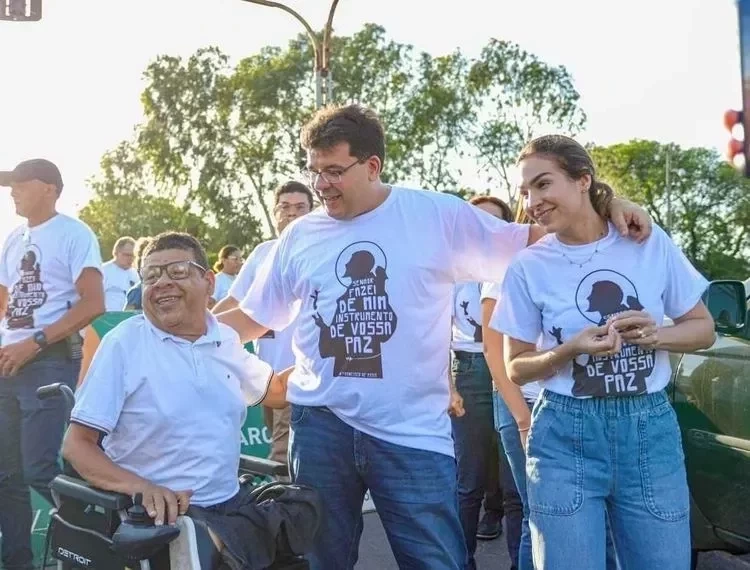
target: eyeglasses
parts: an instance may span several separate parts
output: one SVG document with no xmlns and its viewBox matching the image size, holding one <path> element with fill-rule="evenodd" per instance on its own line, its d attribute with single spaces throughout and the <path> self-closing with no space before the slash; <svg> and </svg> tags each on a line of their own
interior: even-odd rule
<svg viewBox="0 0 750 570">
<path fill-rule="evenodd" d="M 229 256 L 225 259 L 228 259 L 237 262 L 243 262 L 244 260 L 245 259 L 241 256 Z"/>
<path fill-rule="evenodd" d="M 358 160 L 343 169 L 334 171 L 328 170 L 324 170 L 319 172 L 309 169 L 303 169 L 302 174 L 306 179 L 311 187 L 315 187 L 320 177 L 328 184 L 335 184 L 341 182 L 343 175 L 354 166 L 366 162 L 363 160 Z"/>
<path fill-rule="evenodd" d="M 310 207 L 307 202 L 303 202 L 295 204 L 287 203 L 288 202 L 283 202 L 278 204 L 274 207 L 274 211 L 286 213 L 293 211 L 297 213 L 305 213 L 309 211 Z"/>
<path fill-rule="evenodd" d="M 191 267 L 196 267 L 203 275 L 208 270 L 194 261 L 183 260 L 185 261 L 177 261 L 162 265 L 149 265 L 141 268 L 140 275 L 143 283 L 146 285 L 155 284 L 159 279 L 165 270 L 167 275 L 173 281 L 183 280 L 189 277 Z"/>
</svg>

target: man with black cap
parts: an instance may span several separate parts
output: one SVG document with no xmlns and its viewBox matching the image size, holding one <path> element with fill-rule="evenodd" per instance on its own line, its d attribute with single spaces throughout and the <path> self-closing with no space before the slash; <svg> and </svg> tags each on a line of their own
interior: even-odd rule
<svg viewBox="0 0 750 570">
<path fill-rule="evenodd" d="M 61 381 L 75 388 L 80 364 L 80 331 L 104 310 L 100 251 L 95 235 L 85 223 L 56 212 L 56 203 L 64 186 L 61 175 L 55 164 L 43 159 L 33 159 L 20 163 L 14 170 L 0 173 L 0 186 L 10 186 L 16 213 L 27 220 L 9 235 L 0 252 L 0 328 L 0 530 L 2 534 L 2 562 L 6 570 L 28 570 L 33 568 L 30 535 L 32 525 L 29 486 L 51 500 L 48 484 L 59 472 L 58 459 L 66 415 L 65 404 L 61 399 L 37 400 L 35 391 L 38 387 Z"/>
</svg>

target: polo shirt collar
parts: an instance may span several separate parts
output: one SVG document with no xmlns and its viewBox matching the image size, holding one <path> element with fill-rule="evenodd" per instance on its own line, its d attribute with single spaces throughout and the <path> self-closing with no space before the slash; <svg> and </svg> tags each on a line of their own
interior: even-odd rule
<svg viewBox="0 0 750 570">
<path fill-rule="evenodd" d="M 161 329 L 154 325 L 144 313 L 144 318 L 152 332 L 162 341 L 170 339 L 178 343 L 187 343 L 195 345 L 199 345 L 212 343 L 216 343 L 220 344 L 221 338 L 219 324 L 215 316 L 207 310 L 205 314 L 206 316 L 207 332 L 195 341 L 191 343 L 186 339 L 176 336 Z"/>
</svg>

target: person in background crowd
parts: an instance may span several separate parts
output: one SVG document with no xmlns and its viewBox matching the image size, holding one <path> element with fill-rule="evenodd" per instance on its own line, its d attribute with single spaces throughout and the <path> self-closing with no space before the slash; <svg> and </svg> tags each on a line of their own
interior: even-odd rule
<svg viewBox="0 0 750 570">
<path fill-rule="evenodd" d="M 214 265 L 213 269 L 216 276 L 216 283 L 214 292 L 212 296 L 213 304 L 225 298 L 242 267 L 244 259 L 241 250 L 237 246 L 231 245 L 225 245 L 219 252 L 218 259 Z"/>
<path fill-rule="evenodd" d="M 453 288 L 460 281 L 500 281 L 512 256 L 543 235 L 539 228 L 506 223 L 459 199 L 442 193 L 388 186 L 381 178 L 385 157 L 385 133 L 374 111 L 354 104 L 321 108 L 302 130 L 301 143 L 307 153 L 306 176 L 324 206 L 293 223 L 279 238 L 239 308 L 219 315 L 219 320 L 235 328 L 244 342 L 295 323 L 293 341 L 296 364 L 289 380 L 287 397 L 291 404 L 290 465 L 294 482 L 314 484 L 322 493 L 324 521 L 309 561 L 313 570 L 352 569 L 357 560 L 365 493 L 369 489 L 399 566 L 435 570 L 462 568 L 468 558 L 458 511 L 456 466 L 449 413 L 450 391 L 448 359 Z M 623 234 L 648 235 L 650 219 L 643 209 L 619 201 L 611 213 Z"/>
<path fill-rule="evenodd" d="M 124 306 L 123 310 L 128 311 L 142 311 L 142 285 L 140 280 L 140 276 L 138 276 L 138 281 L 127 293 L 126 305 Z M 136 242 L 134 250 L 135 256 L 134 263 L 137 273 L 139 273 L 143 256 L 143 252 L 151 239 L 150 237 L 141 237 Z"/>
<path fill-rule="evenodd" d="M 520 153 L 521 194 L 528 215 L 548 234 L 513 260 L 506 275 L 490 326 L 504 336 L 504 359 L 507 376 L 519 386 L 539 381 L 543 389 L 531 415 L 531 424 L 521 424 L 520 438 L 526 449 L 527 489 L 535 569 L 555 570 L 573 565 L 579 570 L 605 568 L 607 520 L 611 526 L 616 557 L 623 568 L 682 570 L 690 567 L 690 504 L 679 428 L 674 411 L 664 391 L 671 374 L 668 351 L 686 352 L 709 347 L 715 338 L 712 319 L 701 299 L 707 283 L 663 230 L 656 225 L 650 238 L 641 244 L 623 238 L 607 220 L 613 190 L 597 179 L 593 161 L 584 148 L 571 138 L 552 134 L 531 141 Z M 522 412 L 526 402 L 519 398 L 513 408 Z M 665 326 L 664 316 L 673 321 Z"/>
<path fill-rule="evenodd" d="M 105 300 L 106 311 L 120 311 L 125 305 L 128 291 L 139 282 L 137 271 L 133 266 L 135 241 L 132 237 L 125 236 L 119 238 L 115 243 L 112 251 L 113 259 L 103 264 L 102 269 L 104 282 Z"/>
<path fill-rule="evenodd" d="M 35 394 L 38 387 L 59 382 L 75 389 L 81 357 L 81 338 L 78 332 L 105 310 L 100 248 L 93 232 L 82 222 L 57 212 L 56 205 L 64 186 L 59 169 L 47 159 L 33 159 L 21 163 L 11 172 L 0 172 L 0 185 L 10 186 L 16 213 L 27 220 L 9 234 L 0 252 L 0 314 L 5 315 L 0 324 L 0 531 L 2 535 L 2 562 L 5 570 L 32 570 L 31 532 L 32 520 L 29 486 L 51 502 L 49 483 L 60 472 L 58 459 L 67 413 L 65 402 L 61 397 L 40 401 Z"/>
<path fill-rule="evenodd" d="M 483 353 L 480 297 L 481 283 L 469 282 L 455 285 L 452 326 L 453 376 L 456 390 L 462 398 L 465 415 L 451 418 L 457 465 L 459 509 L 468 553 L 467 569 L 474 570 L 476 566 L 474 555 L 477 544 L 479 518 L 483 496 L 486 496 L 484 523 L 494 534 L 493 538 L 499 535 L 504 509 L 507 519 L 507 541 L 513 568 L 517 568 L 518 550 L 521 530 L 522 506 L 504 453 L 498 453 L 498 439 L 493 420 L 493 387 L 492 378 Z M 511 221 L 512 215 L 508 205 L 496 197 L 478 196 L 469 200 L 474 206 L 502 220 Z M 494 478 L 494 490 L 487 485 Z M 498 476 L 498 472 L 502 473 L 503 485 Z"/>
<path fill-rule="evenodd" d="M 281 235 L 294 220 L 309 213 L 314 205 L 312 191 L 305 185 L 296 181 L 289 181 L 277 188 L 274 195 L 274 214 L 277 233 Z M 259 269 L 278 239 L 272 239 L 258 245 L 253 251 L 229 290 L 228 295 L 213 308 L 213 312 L 217 314 L 237 307 L 241 299 L 246 295 L 257 275 Z M 270 364 L 275 371 L 282 371 L 294 365 L 294 356 L 292 352 L 292 335 L 295 323 L 280 331 L 269 331 L 256 341 L 257 353 L 260 359 Z M 264 407 L 265 421 L 272 435 L 271 450 L 268 458 L 287 464 L 287 458 L 289 435 L 289 420 L 290 406 L 283 409 L 273 409 Z"/>
</svg>

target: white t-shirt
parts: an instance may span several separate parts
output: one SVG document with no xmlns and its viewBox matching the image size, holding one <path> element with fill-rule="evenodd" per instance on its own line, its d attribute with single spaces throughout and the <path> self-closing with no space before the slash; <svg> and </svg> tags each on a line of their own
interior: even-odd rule
<svg viewBox="0 0 750 570">
<path fill-rule="evenodd" d="M 201 506 L 211 506 L 227 500 L 237 493 L 241 432 L 248 406 L 255 405 L 265 397 L 272 372 L 269 366 L 244 349 L 236 332 L 207 313 L 208 333 L 193 343 L 171 335 L 157 328 L 142 313 L 124 321 L 103 337 L 82 385 L 76 393 L 76 403 L 71 416 L 73 421 L 105 433 L 103 444 L 105 453 L 114 463 L 155 483 L 175 490 L 194 490 L 191 503 Z"/>
<path fill-rule="evenodd" d="M 102 269 L 103 275 L 106 311 L 122 311 L 127 303 L 127 292 L 140 281 L 136 270 L 133 268 L 124 269 L 118 265 L 114 259 L 103 264 Z"/>
<path fill-rule="evenodd" d="M 497 301 L 500 296 L 501 288 L 501 283 L 495 282 L 487 282 L 482 285 L 481 300 L 490 299 Z M 541 392 L 541 387 L 539 382 L 530 382 L 520 387 L 521 392 L 527 402 L 535 402 Z M 493 326 L 499 307 L 499 303 L 497 303 L 489 322 L 488 326 L 494 330 L 498 330 Z"/>
<path fill-rule="evenodd" d="M 476 353 L 483 353 L 482 332 L 482 316 L 480 299 L 481 295 L 481 283 L 472 282 L 458 284 L 454 289 L 451 348 L 455 351 L 462 351 Z"/>
<path fill-rule="evenodd" d="M 502 297 L 492 321 L 493 328 L 515 339 L 534 344 L 541 350 L 547 350 L 570 339 L 586 327 L 604 324 L 609 316 L 628 310 L 646 310 L 659 325 L 666 317 L 678 319 L 696 306 L 708 283 L 660 227 L 654 226 L 652 236 L 642 245 L 621 236 L 610 223 L 608 235 L 595 243 L 578 246 L 563 245 L 554 235 L 548 235 L 518 256 L 509 269 L 503 284 Z M 619 354 L 609 357 L 579 356 L 542 383 L 543 388 L 564 395 L 579 397 L 629 396 L 660 391 L 669 383 L 671 368 L 667 351 L 642 350 L 638 345 L 625 344 Z"/>
<path fill-rule="evenodd" d="M 387 199 L 375 209 L 350 220 L 336 220 L 319 209 L 297 220 L 285 230 L 240 306 L 257 322 L 271 329 L 282 328 L 299 316 L 292 340 L 297 364 L 289 380 L 287 399 L 295 404 L 326 407 L 355 429 L 394 444 L 454 455 L 450 420 L 446 411 L 449 401 L 448 372 L 453 291 L 457 281 L 501 280 L 511 257 L 528 244 L 528 226 L 508 224 L 450 194 L 393 187 Z"/>
<path fill-rule="evenodd" d="M 220 272 L 216 274 L 215 283 L 215 287 L 213 297 L 217 302 L 223 299 L 228 295 L 232 285 L 235 280 L 236 276 L 227 274 L 228 273 Z"/>
<path fill-rule="evenodd" d="M 279 331 L 270 330 L 260 338 L 255 341 L 255 348 L 259 358 L 271 365 L 275 371 L 280 372 L 294 365 L 295 357 L 292 348 L 292 340 L 295 324 L 294 323 Z M 257 275 L 258 270 L 278 240 L 273 239 L 261 243 L 255 248 L 242 268 L 237 278 L 228 293 L 233 298 L 240 301 L 246 296 Z"/>
<path fill-rule="evenodd" d="M 31 228 L 24 224 L 15 229 L 7 238 L 0 253 L 0 284 L 8 289 L 9 295 L 7 312 L 0 324 L 0 345 L 14 344 L 32 336 L 37 332 L 59 320 L 69 308 L 80 300 L 75 285 L 84 269 L 91 267 L 101 271 L 102 264 L 99 245 L 91 229 L 81 221 L 62 214 L 58 214 L 42 224 Z"/>
</svg>

